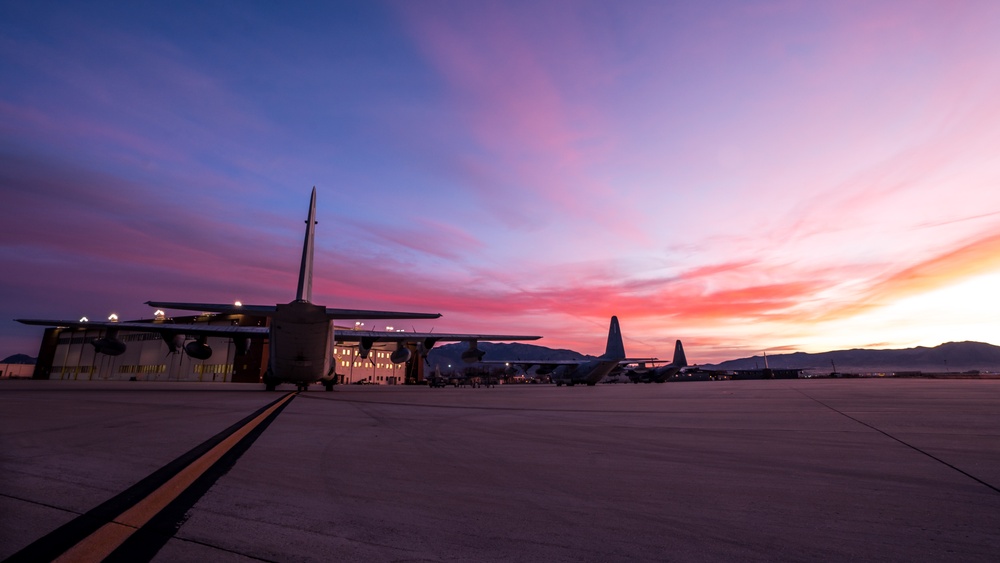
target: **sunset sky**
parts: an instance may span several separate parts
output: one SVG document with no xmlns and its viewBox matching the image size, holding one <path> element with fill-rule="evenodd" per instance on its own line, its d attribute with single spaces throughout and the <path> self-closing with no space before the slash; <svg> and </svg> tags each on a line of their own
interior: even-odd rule
<svg viewBox="0 0 1000 563">
<path fill-rule="evenodd" d="M 318 190 L 317 273 L 313 301 L 326 306 L 441 312 L 436 322 L 405 323 L 405 328 L 540 334 L 546 346 L 600 354 L 611 314 L 620 318 L 628 355 L 670 357 L 675 339 L 682 339 L 692 364 L 760 354 L 864 347 L 899 348 L 965 340 L 1000 342 L 1000 1 L 585 2 L 575 1 L 437 1 L 280 3 L 266 2 L 2 2 L 0 14 L 0 355 L 37 352 L 42 329 L 13 323 L 13 318 L 149 318 L 146 300 L 271 303 L 292 301 L 310 189 Z"/>
</svg>

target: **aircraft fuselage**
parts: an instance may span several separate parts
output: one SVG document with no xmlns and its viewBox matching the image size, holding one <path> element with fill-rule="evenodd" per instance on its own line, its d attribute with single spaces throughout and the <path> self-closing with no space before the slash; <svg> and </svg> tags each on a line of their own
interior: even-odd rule
<svg viewBox="0 0 1000 563">
<path fill-rule="evenodd" d="M 326 308 L 303 301 L 294 301 L 277 307 L 271 320 L 270 339 L 269 378 L 277 383 L 285 381 L 298 384 L 305 384 L 319 380 L 329 374 L 331 357 L 329 347 L 331 340 L 331 323 L 326 314 Z"/>
<path fill-rule="evenodd" d="M 619 365 L 619 360 L 596 360 L 577 365 L 560 366 L 553 372 L 552 379 L 560 383 L 572 384 L 579 383 L 584 383 L 588 385 L 594 385 L 607 375 Z"/>
</svg>

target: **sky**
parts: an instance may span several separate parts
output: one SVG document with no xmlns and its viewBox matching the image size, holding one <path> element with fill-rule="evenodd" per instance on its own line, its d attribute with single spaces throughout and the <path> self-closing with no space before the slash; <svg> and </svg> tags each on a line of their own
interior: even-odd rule
<svg viewBox="0 0 1000 563">
<path fill-rule="evenodd" d="M 271 304 L 293 300 L 310 189 L 318 188 L 315 302 L 327 306 L 443 313 L 436 321 L 404 322 L 407 329 L 544 335 L 539 344 L 591 354 L 603 353 L 609 317 L 619 316 L 628 355 L 669 358 L 675 339 L 683 340 L 690 363 L 709 363 L 756 354 L 857 348 L 902 348 L 966 340 L 1000 342 L 1000 2 L 985 1 L 751 1 L 729 2 L 606 1 L 110 2 L 11 1 L 0 5 L 0 356 L 37 353 L 42 329 L 14 323 L 14 318 L 150 318 L 149 300 Z"/>
</svg>

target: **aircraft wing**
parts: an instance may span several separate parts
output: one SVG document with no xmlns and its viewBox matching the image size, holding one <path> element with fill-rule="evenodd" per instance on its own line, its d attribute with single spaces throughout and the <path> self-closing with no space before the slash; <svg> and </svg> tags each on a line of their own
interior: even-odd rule
<svg viewBox="0 0 1000 563">
<path fill-rule="evenodd" d="M 443 316 L 439 313 L 420 313 L 404 312 L 361 310 L 330 308 L 326 308 L 326 314 L 329 319 L 361 319 L 372 320 L 419 319 L 435 319 Z"/>
<path fill-rule="evenodd" d="M 579 365 L 594 361 L 601 361 L 601 358 L 587 358 L 579 360 L 490 360 L 486 360 L 479 362 L 486 364 L 513 364 L 530 366 L 535 365 L 557 366 L 562 365 Z M 625 365 L 630 363 L 647 362 L 651 362 L 656 360 L 656 358 L 642 359 L 637 359 L 632 358 L 617 361 L 621 365 Z"/>
<path fill-rule="evenodd" d="M 273 315 L 276 309 L 275 305 L 248 305 L 222 304 L 198 303 L 174 302 L 165 302 L 147 301 L 146 304 L 152 307 L 202 312 L 233 314 L 244 314 Z"/>
<path fill-rule="evenodd" d="M 487 364 L 502 365 L 512 364 L 529 367 L 536 365 L 554 366 L 567 365 L 580 365 L 594 360 L 590 359 L 586 359 L 582 360 L 484 360 L 477 363 Z"/>
<path fill-rule="evenodd" d="M 435 343 L 441 341 L 457 342 L 486 341 L 515 341 L 538 340 L 542 336 L 510 335 L 445 333 L 417 332 L 360 331 L 354 330 L 344 330 L 336 329 L 334 333 L 336 341 L 349 342 L 355 342 L 364 340 L 370 342 L 406 342 L 431 341 Z M 367 318 L 365 317 L 347 317 L 351 318 Z"/>
<path fill-rule="evenodd" d="M 36 319 L 14 319 L 22 324 L 55 327 L 80 328 L 96 328 L 113 329 L 136 332 L 174 333 L 192 335 L 218 336 L 222 337 L 237 335 L 265 337 L 270 333 L 268 327 L 223 325 L 212 326 L 208 325 L 175 324 L 158 322 L 154 323 L 91 321 L 46 320 Z"/>
<path fill-rule="evenodd" d="M 672 362 L 665 360 L 661 360 L 657 358 L 628 358 L 619 362 L 619 363 L 623 365 L 634 364 L 639 364 L 643 363 L 650 364 L 658 364 L 660 363 L 667 364 Z"/>
<path fill-rule="evenodd" d="M 276 306 L 272 305 L 246 305 L 224 304 L 147 301 L 146 304 L 152 307 L 193 311 L 232 314 L 253 314 L 271 316 L 275 314 Z M 325 308 L 327 318 L 332 320 L 337 319 L 395 320 L 400 319 L 435 319 L 442 316 L 438 313 L 422 313 L 387 311 L 365 310 L 333 308 Z"/>
</svg>

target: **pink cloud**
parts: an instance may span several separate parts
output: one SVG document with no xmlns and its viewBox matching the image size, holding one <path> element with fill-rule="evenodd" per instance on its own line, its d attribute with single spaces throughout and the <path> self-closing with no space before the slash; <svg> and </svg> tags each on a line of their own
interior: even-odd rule
<svg viewBox="0 0 1000 563">
<path fill-rule="evenodd" d="M 450 224 L 424 217 L 415 217 L 412 222 L 414 225 L 385 224 L 371 225 L 352 218 L 342 219 L 345 223 L 351 226 L 355 233 L 364 232 L 367 238 L 383 242 L 386 246 L 401 249 L 408 249 L 420 255 L 428 255 L 446 259 L 454 259 L 483 249 L 486 245 L 471 233 Z"/>
<path fill-rule="evenodd" d="M 478 157 L 465 156 L 465 169 L 473 171 L 469 188 L 482 190 L 482 197 L 493 201 L 501 190 L 505 199 L 559 211 L 560 215 L 588 221 L 614 232 L 614 236 L 649 242 L 641 230 L 633 227 L 628 215 L 620 213 L 620 206 L 603 204 L 624 197 L 620 189 L 601 178 L 595 167 L 606 159 L 609 147 L 616 143 L 601 111 L 581 91 L 603 74 L 602 68 L 582 66 L 589 46 L 578 43 L 585 39 L 573 29 L 573 18 L 564 18 L 562 27 L 547 29 L 544 39 L 524 25 L 523 14 L 515 14 L 508 5 L 498 3 L 472 13 L 459 9 L 450 13 L 448 18 L 432 17 L 422 11 L 412 10 L 407 17 L 419 45 L 453 88 L 452 96 L 473 141 L 492 165 L 480 165 Z M 540 54 L 551 50 L 575 52 L 572 79 L 558 58 Z"/>
</svg>

